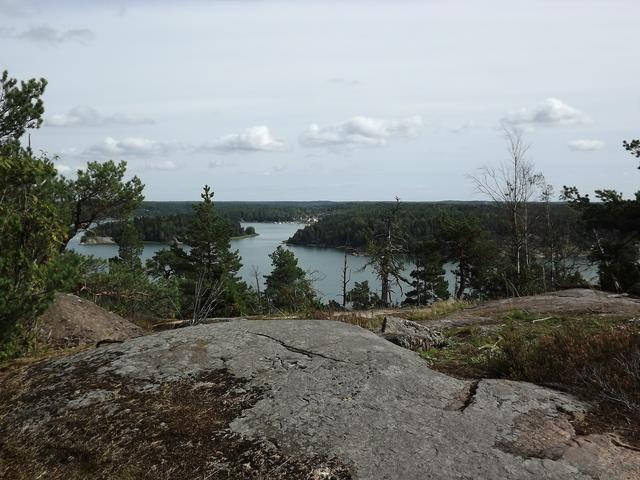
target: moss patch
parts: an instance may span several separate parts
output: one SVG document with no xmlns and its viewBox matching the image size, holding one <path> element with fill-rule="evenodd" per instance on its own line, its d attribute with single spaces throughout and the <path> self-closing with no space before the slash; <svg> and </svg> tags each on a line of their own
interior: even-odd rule
<svg viewBox="0 0 640 480">
<path fill-rule="evenodd" d="M 300 478 L 351 479 L 350 470 L 338 460 L 316 455 L 302 456 L 280 451 L 275 446 L 247 440 L 229 429 L 230 423 L 258 401 L 263 392 L 224 370 L 207 371 L 186 379 L 163 383 L 145 392 L 144 386 L 119 376 L 99 371 L 98 365 L 74 363 L 73 371 L 43 362 L 38 364 L 3 370 L 0 376 L 0 478 L 25 479 L 41 478 L 70 480 L 91 478 L 216 479 L 293 479 Z"/>
</svg>

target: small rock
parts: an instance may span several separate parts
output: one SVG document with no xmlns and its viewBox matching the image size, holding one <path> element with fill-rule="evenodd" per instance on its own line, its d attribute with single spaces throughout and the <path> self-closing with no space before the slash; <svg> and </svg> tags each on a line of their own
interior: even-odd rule
<svg viewBox="0 0 640 480">
<path fill-rule="evenodd" d="M 442 334 L 438 331 L 412 321 L 392 316 L 386 316 L 380 333 L 381 337 L 404 348 L 412 350 L 427 349 L 437 347 L 442 347 L 446 341 Z"/>
</svg>

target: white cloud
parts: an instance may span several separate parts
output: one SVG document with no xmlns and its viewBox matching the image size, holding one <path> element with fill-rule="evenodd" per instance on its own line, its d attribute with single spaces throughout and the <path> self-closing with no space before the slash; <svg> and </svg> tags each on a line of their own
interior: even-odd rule
<svg viewBox="0 0 640 480">
<path fill-rule="evenodd" d="M 593 139 L 578 139 L 580 140 L 569 141 L 568 144 L 569 149 L 573 151 L 587 152 L 601 150 L 605 146 L 604 142 L 599 140 Z"/>
<path fill-rule="evenodd" d="M 465 133 L 478 128 L 480 127 L 472 120 L 470 120 L 460 125 L 449 129 L 451 133 L 458 134 Z"/>
<path fill-rule="evenodd" d="M 150 119 L 136 114 L 116 113 L 109 115 L 104 115 L 94 108 L 85 106 L 76 106 L 66 113 L 60 114 L 55 114 L 45 118 L 45 124 L 54 127 L 94 127 L 110 125 L 137 125 L 150 124 L 155 123 Z"/>
<path fill-rule="evenodd" d="M 212 150 L 225 153 L 240 152 L 277 151 L 282 151 L 286 149 L 286 144 L 283 140 L 275 138 L 270 130 L 267 126 L 255 126 L 246 129 L 244 132 L 231 134 L 223 136 L 215 140 L 211 143 L 201 146 L 198 150 L 207 151 Z"/>
<path fill-rule="evenodd" d="M 40 25 L 42 26 L 32 27 L 22 32 L 15 32 L 14 29 L 6 28 L 0 28 L 0 37 L 26 40 L 42 46 L 57 46 L 66 42 L 75 42 L 84 45 L 88 44 L 93 38 L 93 32 L 88 29 L 80 29 L 58 30 L 48 25 Z"/>
<path fill-rule="evenodd" d="M 336 124 L 322 127 L 313 123 L 300 137 L 299 141 L 303 145 L 309 147 L 337 147 L 351 145 L 363 145 L 382 146 L 387 144 L 389 140 L 394 138 L 415 136 L 422 125 L 422 118 L 418 115 L 398 120 L 393 119 L 389 120 L 360 116 L 353 117 L 346 121 Z"/>
<path fill-rule="evenodd" d="M 523 108 L 514 112 L 510 112 L 507 116 L 503 118 L 503 122 L 514 125 L 546 125 L 551 126 L 572 125 L 589 123 L 591 120 L 588 116 L 579 110 L 565 103 L 560 99 L 551 97 L 545 100 L 533 110 Z"/>
<path fill-rule="evenodd" d="M 262 173 L 263 176 L 271 176 L 280 172 L 284 171 L 286 168 L 286 166 L 282 164 L 278 164 L 263 172 Z"/>
<path fill-rule="evenodd" d="M 219 168 L 228 167 L 232 165 L 234 165 L 228 161 L 229 160 L 218 158 L 214 158 L 208 163 L 208 167 L 211 168 Z"/>
<path fill-rule="evenodd" d="M 70 173 L 72 170 L 72 168 L 70 166 L 62 164 L 56 164 L 55 167 L 58 173 L 62 175 Z"/>
<path fill-rule="evenodd" d="M 151 162 L 147 162 L 145 165 L 146 169 L 153 170 L 174 170 L 178 168 L 178 165 L 174 162 L 170 160 L 161 160 L 163 161 Z"/>
<path fill-rule="evenodd" d="M 352 87 L 358 86 L 362 83 L 361 82 L 357 80 L 343 78 L 341 77 L 336 77 L 328 80 L 328 82 L 332 84 L 337 85 Z"/>
<path fill-rule="evenodd" d="M 175 142 L 164 142 L 143 138 L 130 137 L 118 140 L 108 136 L 102 143 L 95 145 L 89 147 L 82 152 L 82 155 L 94 155 L 98 157 L 108 158 L 127 157 L 147 157 L 168 155 L 184 148 L 182 145 Z"/>
</svg>

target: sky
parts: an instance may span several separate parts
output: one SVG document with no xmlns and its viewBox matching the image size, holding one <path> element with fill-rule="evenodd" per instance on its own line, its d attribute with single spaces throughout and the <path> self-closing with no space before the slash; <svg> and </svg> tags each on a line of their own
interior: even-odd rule
<svg viewBox="0 0 640 480">
<path fill-rule="evenodd" d="M 393 0 L 296 0 L 160 1 L 0 0 L 0 67 L 19 79 L 46 77 L 45 124 L 30 136 L 33 148 L 55 157 L 59 172 L 71 176 L 88 161 L 127 160 L 129 172 L 143 179 L 147 200 L 196 200 L 205 182 L 212 186 L 218 200 L 393 200 L 395 195 L 406 201 L 463 200 L 482 199 L 469 178 L 483 165 L 495 165 L 508 158 L 502 127 L 521 129 L 530 145 L 529 158 L 559 193 L 563 185 L 576 185 L 583 192 L 612 187 L 629 196 L 639 188 L 637 161 L 622 148 L 622 140 L 640 137 L 640 64 L 638 60 L 640 0 Z"/>
</svg>

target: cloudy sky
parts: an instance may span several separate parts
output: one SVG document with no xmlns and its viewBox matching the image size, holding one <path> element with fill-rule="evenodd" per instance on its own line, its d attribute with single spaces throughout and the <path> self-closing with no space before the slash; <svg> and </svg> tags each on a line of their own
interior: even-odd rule
<svg viewBox="0 0 640 480">
<path fill-rule="evenodd" d="M 479 198 L 467 176 L 480 166 L 506 159 L 501 123 L 525 130 L 532 160 L 558 190 L 563 184 L 576 185 L 585 191 L 611 186 L 631 195 L 640 185 L 636 162 L 621 146 L 621 140 L 640 137 L 640 63 L 638 59 L 640 0 L 421 0 L 346 0 L 110 1 L 0 0 L 0 65 L 16 78 L 47 77 L 45 125 L 31 136 L 33 146 L 59 156 L 59 169 L 70 173 L 90 160 L 124 159 L 146 185 L 146 197 L 152 200 L 196 200 L 204 182 L 213 186 L 218 200 L 390 200 L 396 195 L 407 201 Z"/>
</svg>

